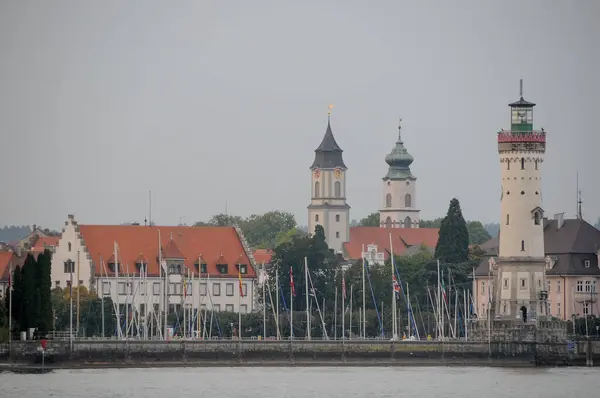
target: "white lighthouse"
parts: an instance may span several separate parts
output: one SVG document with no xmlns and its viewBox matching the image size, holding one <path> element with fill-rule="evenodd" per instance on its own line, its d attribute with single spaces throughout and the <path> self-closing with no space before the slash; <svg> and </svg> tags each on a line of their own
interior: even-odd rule
<svg viewBox="0 0 600 398">
<path fill-rule="evenodd" d="M 490 262 L 494 276 L 493 284 L 495 317 L 505 319 L 519 319 L 528 322 L 546 315 L 546 306 L 547 296 L 545 274 L 544 241 L 542 199 L 542 179 L 541 172 L 546 146 L 546 136 L 544 130 L 536 131 L 533 127 L 533 109 L 536 104 L 523 100 L 523 85 L 521 80 L 521 95 L 519 101 L 509 104 L 511 116 L 511 131 L 502 130 L 498 134 L 498 149 L 501 167 L 501 212 L 498 259 Z"/>
</svg>

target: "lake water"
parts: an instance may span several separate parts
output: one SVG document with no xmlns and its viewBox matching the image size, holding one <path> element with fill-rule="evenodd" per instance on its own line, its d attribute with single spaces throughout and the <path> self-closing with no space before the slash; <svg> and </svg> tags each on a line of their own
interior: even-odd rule
<svg viewBox="0 0 600 398">
<path fill-rule="evenodd" d="M 600 368 L 586 368 L 526 369 L 450 367 L 421 367 L 417 368 L 397 367 L 352 367 L 296 368 L 253 367 L 249 368 L 181 368 L 149 369 L 72 370 L 57 371 L 43 375 L 0 374 L 0 397 L 36 398 L 41 397 L 83 397 L 87 398 L 112 397 L 126 398 L 139 397 L 147 398 L 228 397 L 242 398 L 251 397 L 271 398 L 298 397 L 410 397 L 443 398 L 453 397 L 468 398 L 475 397 L 497 398 L 504 397 L 545 398 L 588 397 L 596 396 L 600 388 Z"/>
</svg>

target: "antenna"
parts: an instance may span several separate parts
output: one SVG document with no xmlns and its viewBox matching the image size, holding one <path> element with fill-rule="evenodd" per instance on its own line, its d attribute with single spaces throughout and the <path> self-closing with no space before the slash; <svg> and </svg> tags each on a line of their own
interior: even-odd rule
<svg viewBox="0 0 600 398">
<path fill-rule="evenodd" d="M 151 226 L 152 226 L 152 194 L 150 189 L 149 192 L 149 210 L 148 225 Z"/>
<path fill-rule="evenodd" d="M 523 79 L 520 79 L 520 97 L 523 98 Z"/>
<path fill-rule="evenodd" d="M 398 131 L 398 141 L 402 141 L 401 138 L 401 130 L 402 128 L 401 124 L 403 120 L 402 118 L 399 118 Z"/>
<path fill-rule="evenodd" d="M 581 220 L 583 219 L 582 214 L 582 205 L 581 190 L 579 187 L 579 175 L 577 171 L 577 173 L 577 219 Z"/>
</svg>

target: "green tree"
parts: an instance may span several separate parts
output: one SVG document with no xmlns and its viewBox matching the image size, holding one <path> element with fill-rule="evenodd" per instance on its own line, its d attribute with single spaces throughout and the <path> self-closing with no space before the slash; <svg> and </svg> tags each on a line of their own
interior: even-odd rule
<svg viewBox="0 0 600 398">
<path fill-rule="evenodd" d="M 20 320 L 20 330 L 25 331 L 30 328 L 35 328 L 38 326 L 41 300 L 37 286 L 38 284 L 36 280 L 36 261 L 31 253 L 29 253 L 25 260 L 23 268 L 23 294 L 22 298 L 23 306 L 22 318 Z"/>
<path fill-rule="evenodd" d="M 470 244 L 475 245 L 479 245 L 484 243 L 491 239 L 490 235 L 481 222 L 477 221 L 468 221 L 467 225 L 469 236 L 469 240 Z"/>
<path fill-rule="evenodd" d="M 242 217 L 236 216 L 235 216 L 222 213 L 215 215 L 208 221 L 208 225 L 215 226 L 227 226 L 240 225 L 243 221 Z"/>
<path fill-rule="evenodd" d="M 278 233 L 276 239 L 275 246 L 273 247 L 276 247 L 284 243 L 292 241 L 295 237 L 308 237 L 308 234 L 304 231 L 295 227 L 287 231 Z"/>
<path fill-rule="evenodd" d="M 37 326 L 40 332 L 45 333 L 52 329 L 52 316 L 51 287 L 51 263 L 52 253 L 48 250 L 46 250 L 38 256 L 36 264 L 36 301 L 39 296 L 39 316 Z"/>
<path fill-rule="evenodd" d="M 241 227 L 250 246 L 257 248 L 274 248 L 276 244 L 278 234 L 286 232 L 297 226 L 293 213 L 277 211 L 270 211 L 263 214 L 253 214 L 241 223 Z"/>
<path fill-rule="evenodd" d="M 464 220 L 458 199 L 452 198 L 448 211 L 441 224 L 438 241 L 435 250 L 435 257 L 445 263 L 463 263 L 468 261 L 469 257 L 469 234 L 466 221 Z"/>
<path fill-rule="evenodd" d="M 420 228 L 440 228 L 441 226 L 442 218 L 436 218 L 432 220 L 420 220 L 419 225 Z"/>
<path fill-rule="evenodd" d="M 371 213 L 364 218 L 360 220 L 359 225 L 359 226 L 366 227 L 379 227 L 380 225 L 380 216 L 378 212 L 373 212 L 375 213 Z"/>
</svg>

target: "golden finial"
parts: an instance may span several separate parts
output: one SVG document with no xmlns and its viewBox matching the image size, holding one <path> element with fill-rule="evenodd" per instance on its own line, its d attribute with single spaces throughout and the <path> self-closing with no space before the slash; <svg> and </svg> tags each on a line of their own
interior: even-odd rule
<svg viewBox="0 0 600 398">
<path fill-rule="evenodd" d="M 330 120 L 333 106 L 333 104 L 329 104 L 328 111 L 328 121 Z"/>
</svg>

